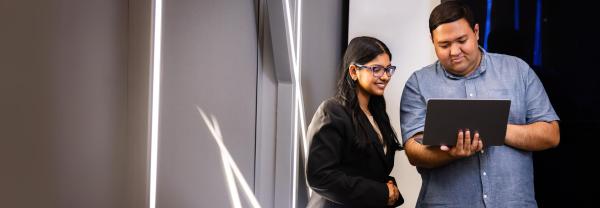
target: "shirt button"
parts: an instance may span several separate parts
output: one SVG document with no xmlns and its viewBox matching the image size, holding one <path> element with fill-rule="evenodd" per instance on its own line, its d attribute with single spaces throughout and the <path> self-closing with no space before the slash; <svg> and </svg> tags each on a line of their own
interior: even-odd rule
<svg viewBox="0 0 600 208">
<path fill-rule="evenodd" d="M 473 93 L 470 93 L 469 96 L 472 97 L 473 97 Z"/>
<path fill-rule="evenodd" d="M 487 195 L 484 194 L 483 197 L 486 198 L 487 198 Z"/>
<path fill-rule="evenodd" d="M 486 172 L 483 172 L 483 175 L 486 176 L 487 175 Z"/>
<path fill-rule="evenodd" d="M 484 154 L 484 150 L 481 150 L 481 154 Z"/>
</svg>

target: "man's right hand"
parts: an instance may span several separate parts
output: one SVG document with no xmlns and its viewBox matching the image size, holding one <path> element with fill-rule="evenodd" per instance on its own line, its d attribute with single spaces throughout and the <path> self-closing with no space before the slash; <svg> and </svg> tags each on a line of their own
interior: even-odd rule
<svg viewBox="0 0 600 208">
<path fill-rule="evenodd" d="M 479 133 L 476 131 L 472 140 L 471 137 L 471 133 L 469 129 L 464 130 L 466 131 L 459 130 L 458 133 L 457 142 L 455 146 L 451 148 L 443 144 L 440 148 L 442 151 L 446 151 L 451 156 L 455 158 L 462 158 L 470 156 L 482 150 L 483 146 L 482 142 L 480 139 Z"/>
</svg>

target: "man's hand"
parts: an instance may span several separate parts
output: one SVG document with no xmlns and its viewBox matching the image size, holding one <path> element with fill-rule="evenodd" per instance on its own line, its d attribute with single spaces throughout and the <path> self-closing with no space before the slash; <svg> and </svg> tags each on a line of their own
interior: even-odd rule
<svg viewBox="0 0 600 208">
<path fill-rule="evenodd" d="M 394 184 L 392 180 L 390 180 L 387 182 L 387 186 L 389 191 L 389 196 L 387 205 L 390 206 L 394 205 L 395 203 L 398 199 L 400 194 L 398 189 Z"/>
<path fill-rule="evenodd" d="M 471 137 L 471 133 L 469 129 L 467 129 L 463 132 L 461 128 L 458 132 L 457 142 L 455 146 L 451 148 L 443 144 L 440 148 L 442 151 L 446 151 L 451 156 L 455 158 L 462 158 L 470 156 L 477 152 L 482 150 L 483 146 L 482 142 L 480 139 L 479 133 L 476 131 L 472 140 Z"/>
</svg>

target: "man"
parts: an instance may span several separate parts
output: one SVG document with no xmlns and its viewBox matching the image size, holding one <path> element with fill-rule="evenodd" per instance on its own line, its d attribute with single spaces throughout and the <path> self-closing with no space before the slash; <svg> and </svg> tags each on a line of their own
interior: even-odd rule
<svg viewBox="0 0 600 208">
<path fill-rule="evenodd" d="M 410 163 L 416 166 L 423 181 L 416 207 L 537 207 L 534 194 L 532 152 L 554 147 L 559 144 L 559 135 L 558 118 L 539 79 L 530 67 L 521 59 L 506 55 L 489 53 L 478 46 L 479 25 L 475 23 L 472 13 L 467 6 L 456 1 L 448 1 L 439 5 L 432 11 L 429 21 L 430 33 L 438 61 L 413 73 L 407 82 L 401 100 L 401 121 L 402 135 L 406 153 Z M 480 138 L 486 136 L 467 130 L 458 130 L 456 146 L 426 146 L 421 144 L 426 112 L 426 101 L 431 98 L 492 99 L 511 99 L 511 107 L 504 146 L 491 146 L 484 148 Z"/>
</svg>

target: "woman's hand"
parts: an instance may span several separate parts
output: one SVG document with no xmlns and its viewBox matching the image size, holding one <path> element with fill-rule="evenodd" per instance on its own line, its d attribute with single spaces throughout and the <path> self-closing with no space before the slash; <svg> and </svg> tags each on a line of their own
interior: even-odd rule
<svg viewBox="0 0 600 208">
<path fill-rule="evenodd" d="M 390 206 L 394 205 L 397 200 L 398 200 L 399 196 L 399 191 L 397 187 L 394 184 L 392 180 L 389 180 L 387 183 L 388 190 L 389 196 L 387 205 Z"/>
</svg>

